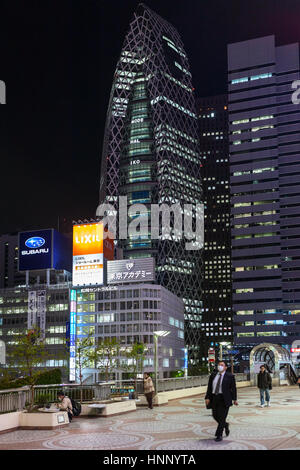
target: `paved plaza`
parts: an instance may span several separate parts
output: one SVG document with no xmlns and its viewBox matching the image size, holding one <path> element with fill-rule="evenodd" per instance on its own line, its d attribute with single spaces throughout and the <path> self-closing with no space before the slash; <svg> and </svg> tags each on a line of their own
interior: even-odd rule
<svg viewBox="0 0 300 470">
<path fill-rule="evenodd" d="M 181 450 L 300 450 L 300 390 L 298 386 L 284 386 L 274 388 L 271 392 L 271 408 L 260 408 L 258 388 L 251 387 L 238 389 L 238 398 L 239 406 L 232 406 L 229 413 L 230 435 L 224 438 L 222 442 L 214 442 L 214 435 L 217 426 L 211 416 L 211 411 L 205 408 L 203 395 L 171 401 L 167 406 L 157 407 L 152 410 L 140 408 L 135 412 L 109 418 L 75 418 L 68 427 L 58 430 L 41 431 L 37 430 L 20 430 L 0 435 L 0 450 L 28 450 L 74 450 L 164 450 L 168 451 Z"/>
</svg>

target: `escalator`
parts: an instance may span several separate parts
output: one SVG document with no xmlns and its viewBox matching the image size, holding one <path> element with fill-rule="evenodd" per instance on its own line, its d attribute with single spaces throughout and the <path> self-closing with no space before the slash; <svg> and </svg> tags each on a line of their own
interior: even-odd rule
<svg viewBox="0 0 300 470">
<path fill-rule="evenodd" d="M 297 384 L 298 378 L 298 376 L 294 367 L 291 363 L 285 364 L 286 378 L 289 383 L 289 385 L 293 385 Z"/>
</svg>

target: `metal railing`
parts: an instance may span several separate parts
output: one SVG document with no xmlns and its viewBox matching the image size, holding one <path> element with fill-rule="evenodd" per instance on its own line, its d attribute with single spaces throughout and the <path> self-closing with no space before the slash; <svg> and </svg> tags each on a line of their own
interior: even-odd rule
<svg viewBox="0 0 300 470">
<path fill-rule="evenodd" d="M 22 389 L 13 389 L 0 391 L 0 414 L 10 412 L 16 411 L 20 411 L 24 409 L 26 401 L 28 401 L 29 397 L 29 391 L 26 387 L 26 390 Z"/>
<path fill-rule="evenodd" d="M 183 377 L 174 378 L 158 379 L 158 388 L 157 392 L 164 392 L 166 391 L 182 389 L 194 387 L 204 386 L 208 385 L 209 375 L 204 375 L 202 376 L 189 376 L 185 378 Z M 116 380 L 112 386 L 112 392 L 115 393 L 125 394 L 128 390 L 128 392 L 135 388 L 135 384 L 134 380 Z M 237 382 L 245 381 L 249 380 L 248 374 L 240 374 L 235 374 L 235 378 Z M 138 378 L 137 383 L 137 393 L 143 393 L 143 380 Z"/>
<path fill-rule="evenodd" d="M 91 385 L 65 384 L 43 385 L 34 386 L 34 398 L 35 402 L 40 403 L 46 402 L 51 403 L 57 402 L 57 392 L 62 391 L 69 397 L 81 402 L 108 400 L 113 394 L 127 395 L 135 389 L 135 380 L 116 381 Z M 28 386 L 20 388 L 0 391 L 0 413 L 23 410 L 26 404 L 30 399 L 30 390 Z M 202 386 L 206 386 L 208 383 L 209 375 L 203 376 L 192 376 L 185 378 L 176 378 L 158 379 L 158 392 L 162 392 Z M 143 379 L 138 379 L 136 383 L 137 394 L 143 394 Z M 234 374 L 237 382 L 250 380 L 247 374 Z"/>
<path fill-rule="evenodd" d="M 79 401 L 83 401 L 106 400 L 110 398 L 111 390 L 111 384 L 102 383 L 104 384 L 86 385 L 82 386 L 77 384 L 61 384 L 38 386 L 34 386 L 34 397 L 36 402 L 42 401 L 44 396 L 47 397 L 47 401 L 51 403 L 57 402 L 57 393 L 61 391 L 70 398 Z"/>
<path fill-rule="evenodd" d="M 185 378 L 179 377 L 181 378 L 176 378 L 158 379 L 158 388 L 157 392 L 164 392 L 174 390 L 189 388 L 203 386 L 208 385 L 209 375 L 204 375 L 202 376 L 190 376 Z M 236 383 L 237 382 L 245 381 L 249 380 L 247 374 L 235 374 Z"/>
</svg>

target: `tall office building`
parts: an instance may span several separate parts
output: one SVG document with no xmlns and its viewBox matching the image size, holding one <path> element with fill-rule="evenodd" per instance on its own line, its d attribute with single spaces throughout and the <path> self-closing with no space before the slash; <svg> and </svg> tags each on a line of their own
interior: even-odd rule
<svg viewBox="0 0 300 470">
<path fill-rule="evenodd" d="M 0 234 L 0 288 L 5 288 L 18 286 L 25 285 L 26 282 L 25 277 L 25 273 L 20 273 L 18 270 L 18 261 L 19 257 L 18 250 L 18 233 Z"/>
<path fill-rule="evenodd" d="M 65 283 L 49 285 L 43 284 L 26 287 L 25 286 L 19 287 L 0 289 L 0 340 L 4 342 L 6 346 L 6 365 L 18 370 L 18 362 L 11 363 L 10 356 L 18 341 L 19 335 L 23 336 L 29 328 L 30 314 L 30 310 L 34 303 L 35 313 L 37 316 L 44 312 L 45 318 L 45 325 L 44 332 L 46 349 L 50 356 L 41 361 L 41 368 L 53 368 L 62 367 L 64 380 L 67 379 L 68 356 L 67 355 L 66 344 L 67 326 L 70 314 L 69 293 L 69 288 L 71 283 L 65 282 Z M 44 301 L 43 310 L 40 300 L 43 293 Z"/>
<path fill-rule="evenodd" d="M 127 196 L 128 206 L 139 203 L 145 204 L 150 215 L 151 204 L 166 204 L 170 206 L 176 203 L 181 205 L 201 203 L 200 162 L 194 92 L 188 60 L 181 39 L 175 28 L 142 3 L 137 8 L 125 39 L 114 77 L 108 110 L 103 149 L 100 189 L 100 203 L 106 201 L 117 206 L 118 196 Z M 183 299 L 185 304 L 186 340 L 189 345 L 190 357 L 198 357 L 199 335 L 201 324 L 201 285 L 200 278 L 201 250 L 186 251 L 185 244 L 186 240 L 181 240 L 173 229 L 169 236 L 153 240 L 149 232 L 129 237 L 125 240 L 119 240 L 119 245 L 124 249 L 124 258 L 155 257 L 157 282 Z M 134 215 L 128 218 L 129 223 L 134 219 Z"/>
<path fill-rule="evenodd" d="M 235 343 L 249 346 L 265 342 L 289 345 L 300 336 L 300 194 L 299 189 L 300 155 L 300 106 L 292 103 L 292 82 L 299 79 L 299 44 L 276 46 L 274 35 L 228 45 L 229 93 L 230 168 L 231 178 L 232 218 L 233 306 L 235 313 Z"/>
<path fill-rule="evenodd" d="M 202 342 L 204 355 L 201 360 L 206 360 L 208 348 L 216 346 L 221 342 L 233 342 L 233 334 L 232 301 L 231 276 L 231 238 L 230 215 L 230 175 L 228 137 L 228 120 L 227 95 L 221 95 L 197 99 L 197 110 L 199 117 L 199 133 L 201 164 L 201 171 L 205 209 L 204 243 L 202 273 L 202 298 L 203 302 L 202 325 Z"/>
<path fill-rule="evenodd" d="M 63 373 L 66 378 L 68 362 L 67 358 L 66 343 L 68 332 L 67 327 L 70 314 L 69 293 L 69 288 L 71 284 L 70 262 L 71 252 L 71 243 L 67 244 L 67 239 L 61 238 L 61 234 L 55 233 L 51 230 L 46 230 L 4 234 L 0 236 L 0 340 L 4 342 L 6 347 L 6 365 L 18 369 L 18 363 L 11 363 L 10 359 L 11 353 L 18 343 L 17 339 L 24 334 L 35 325 L 39 327 L 44 338 L 46 347 L 50 357 L 42 363 L 41 367 L 53 368 L 58 367 L 64 367 Z M 37 233 L 45 233 L 43 238 L 36 237 Z M 39 250 L 40 245 L 46 247 Z M 50 233 L 53 237 L 50 242 Z M 37 244 L 40 240 L 41 244 Z"/>
</svg>

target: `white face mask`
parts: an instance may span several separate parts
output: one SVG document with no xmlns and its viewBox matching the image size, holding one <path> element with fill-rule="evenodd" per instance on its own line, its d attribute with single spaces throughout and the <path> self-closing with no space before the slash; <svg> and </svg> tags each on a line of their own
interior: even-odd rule
<svg viewBox="0 0 300 470">
<path fill-rule="evenodd" d="M 225 371 L 224 370 L 224 366 L 219 365 L 218 367 L 218 371 L 221 372 Z"/>
</svg>

